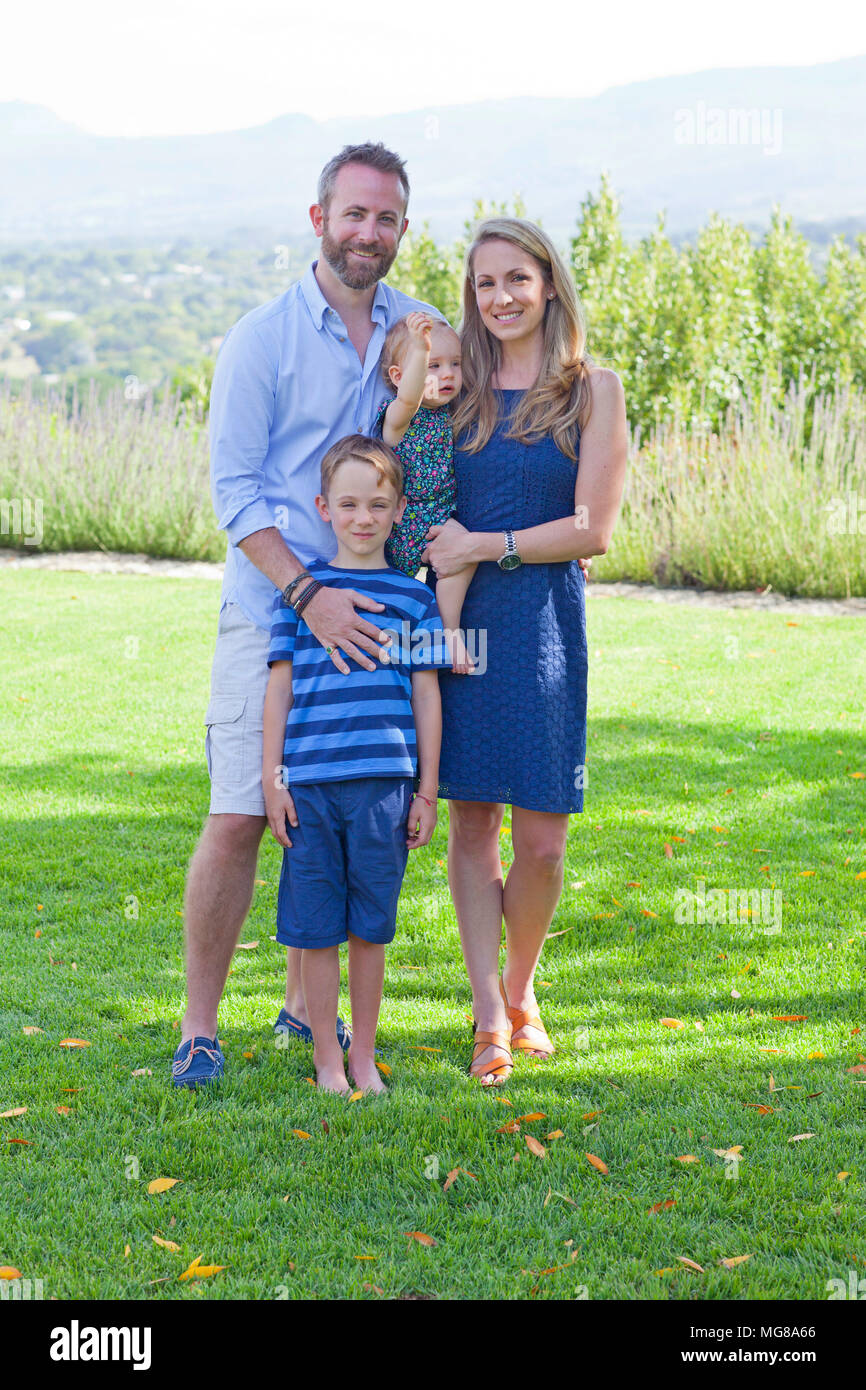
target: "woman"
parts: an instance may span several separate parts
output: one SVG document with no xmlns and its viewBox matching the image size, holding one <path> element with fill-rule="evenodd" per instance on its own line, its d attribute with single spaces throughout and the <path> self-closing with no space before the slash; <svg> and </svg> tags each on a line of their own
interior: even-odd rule
<svg viewBox="0 0 866 1390">
<path fill-rule="evenodd" d="M 429 530 L 426 557 L 439 577 L 481 561 L 464 602 L 462 627 L 487 637 L 477 672 L 439 677 L 444 711 L 440 795 L 449 798 L 449 880 L 473 994 L 475 1045 L 469 1071 L 487 1085 L 502 1084 L 513 1067 L 512 1048 L 545 1058 L 554 1050 L 538 1013 L 533 984 L 542 946 L 561 893 L 569 813 L 582 811 L 586 730 L 586 643 L 583 576 L 577 557 L 605 553 L 619 510 L 625 475 L 627 436 L 624 397 L 619 377 L 588 362 L 580 303 L 568 271 L 546 234 L 523 219 L 496 218 L 482 223 L 467 254 L 462 333 L 464 391 L 454 416 L 457 517 Z M 499 834 L 506 803 L 512 807 L 513 863 L 503 884 Z M 506 928 L 506 954 L 501 981 L 497 978 L 502 918 Z"/>
</svg>

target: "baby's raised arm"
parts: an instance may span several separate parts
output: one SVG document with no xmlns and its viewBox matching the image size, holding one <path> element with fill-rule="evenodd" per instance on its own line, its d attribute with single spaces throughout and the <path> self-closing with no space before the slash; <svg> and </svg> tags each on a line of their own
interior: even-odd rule
<svg viewBox="0 0 866 1390">
<path fill-rule="evenodd" d="M 407 316 L 406 321 L 409 337 L 409 342 L 399 381 L 396 399 L 389 404 L 384 417 L 382 431 L 384 442 L 393 448 L 401 441 L 412 419 L 420 407 L 424 396 L 431 345 L 432 320 L 428 314 L 415 310 Z"/>
</svg>

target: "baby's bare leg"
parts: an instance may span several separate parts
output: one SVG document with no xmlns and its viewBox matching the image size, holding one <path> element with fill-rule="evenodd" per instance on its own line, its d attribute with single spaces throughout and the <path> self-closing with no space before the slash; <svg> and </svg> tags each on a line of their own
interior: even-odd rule
<svg viewBox="0 0 866 1390">
<path fill-rule="evenodd" d="M 474 668 L 474 664 L 468 653 L 461 631 L 461 619 L 463 603 L 470 583 L 477 567 L 473 564 L 466 567 L 454 575 L 438 579 L 436 590 L 436 598 L 446 635 L 446 641 L 452 660 L 452 670 L 458 674 L 469 674 Z"/>
</svg>

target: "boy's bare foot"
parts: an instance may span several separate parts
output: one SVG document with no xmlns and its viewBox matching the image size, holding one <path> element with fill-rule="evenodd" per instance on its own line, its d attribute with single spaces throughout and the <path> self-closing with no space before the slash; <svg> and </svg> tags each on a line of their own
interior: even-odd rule
<svg viewBox="0 0 866 1390">
<path fill-rule="evenodd" d="M 358 1089 L 379 1094 L 386 1092 L 387 1088 L 380 1075 L 372 1057 L 354 1056 L 351 1047 L 348 1054 L 349 1073 Z"/>
<path fill-rule="evenodd" d="M 343 1062 L 343 1054 L 341 1053 L 339 1059 L 320 1063 L 314 1060 L 318 1089 L 337 1094 L 346 1094 L 351 1090 L 346 1077 Z"/>
</svg>

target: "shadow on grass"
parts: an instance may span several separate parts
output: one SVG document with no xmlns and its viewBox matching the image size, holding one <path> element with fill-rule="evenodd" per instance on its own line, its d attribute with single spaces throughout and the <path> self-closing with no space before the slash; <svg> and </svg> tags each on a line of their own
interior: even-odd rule
<svg viewBox="0 0 866 1390">
<path fill-rule="evenodd" d="M 792 871 L 838 857 L 840 844 L 852 848 L 863 811 L 863 783 L 848 776 L 863 763 L 862 739 L 836 730 L 819 736 L 778 732 L 764 742 L 720 724 L 671 725 L 659 720 L 628 720 L 614 719 L 594 719 L 591 730 L 598 763 L 583 817 L 572 818 L 568 858 L 592 869 L 593 876 L 623 883 L 631 869 L 621 855 L 626 846 L 635 863 L 652 864 L 657 886 L 667 895 L 659 920 L 647 921 L 634 895 L 612 921 L 601 921 L 565 894 L 554 926 L 568 933 L 546 943 L 541 973 L 556 975 L 556 992 L 572 991 L 572 1004 L 538 993 L 552 1030 L 586 1024 L 615 1010 L 620 1018 L 682 1013 L 702 1019 L 721 1011 L 745 1027 L 747 1005 L 731 1008 L 732 957 L 746 953 L 754 958 L 751 1005 L 765 1015 L 794 1013 L 841 1021 L 864 1004 L 858 989 L 761 991 L 760 970 L 775 968 L 791 945 L 791 930 L 808 937 L 809 920 L 770 938 L 753 926 L 688 928 L 673 923 L 673 889 L 694 886 L 695 872 L 684 863 L 687 850 L 710 853 L 720 846 L 716 837 L 678 847 L 672 862 L 660 858 L 661 842 L 689 822 L 709 834 L 711 816 L 702 812 L 702 799 L 722 797 L 726 782 L 736 784 L 739 798 L 728 806 L 729 854 L 743 854 L 739 868 L 726 864 L 705 872 L 708 883 L 726 884 L 735 875 L 744 887 L 762 887 L 753 841 L 772 850 L 773 874 Z M 13 1017 L 38 1000 L 63 1010 L 79 1005 L 86 984 L 94 1017 L 126 1026 L 136 998 L 178 1001 L 184 992 L 180 911 L 187 864 L 207 813 L 208 783 L 204 768 L 194 763 L 141 769 L 103 752 L 7 768 L 18 796 L 45 795 L 103 803 L 104 809 L 3 819 L 7 920 L 22 931 L 22 970 L 11 961 L 7 982 L 18 989 Z M 412 940 L 409 901 L 431 897 L 454 922 L 444 869 L 435 863 L 446 856 L 447 810 L 443 804 L 433 846 L 410 857 L 402 914 L 405 924 L 388 954 L 385 1021 L 386 1045 L 398 1048 L 440 1047 L 462 1070 L 471 1051 L 468 1023 L 427 1033 L 412 1043 L 417 1029 L 388 1020 L 388 1010 L 449 1002 L 459 1016 L 471 1009 L 455 930 Z M 272 934 L 280 851 L 267 835 L 258 871 L 267 878 L 267 893 L 257 893 L 244 936 L 258 935 L 269 960 L 239 962 L 226 994 L 263 1014 L 263 997 L 279 1003 L 284 956 L 267 937 Z M 797 798 L 797 818 L 780 829 L 766 826 L 759 791 L 787 785 Z M 718 993 L 688 979 L 690 965 L 701 957 L 720 982 Z M 400 976 L 401 956 L 423 950 L 424 971 Z M 826 887 L 812 879 L 809 902 L 818 903 Z M 124 915 L 128 898 L 136 898 L 138 916 Z M 44 933 L 38 946 L 28 928 L 39 923 Z"/>
</svg>

